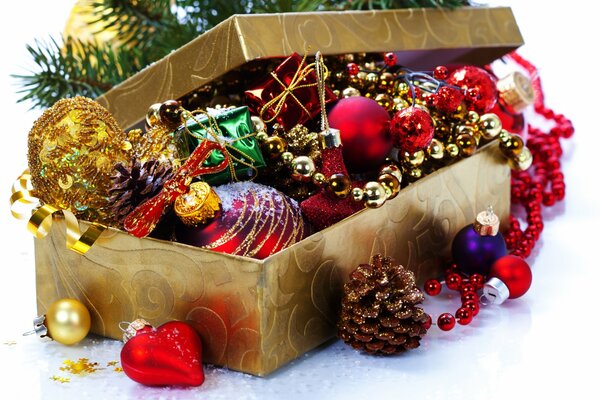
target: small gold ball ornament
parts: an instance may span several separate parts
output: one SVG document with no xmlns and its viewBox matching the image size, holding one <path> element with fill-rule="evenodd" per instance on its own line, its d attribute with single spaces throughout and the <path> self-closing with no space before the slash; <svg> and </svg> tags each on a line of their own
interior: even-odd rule
<svg viewBox="0 0 600 400">
<path fill-rule="evenodd" d="M 391 174 L 383 174 L 378 177 L 378 182 L 385 188 L 386 192 L 386 198 L 391 199 L 395 198 L 398 194 L 400 190 L 400 183 L 399 179 L 395 176 Z"/>
<path fill-rule="evenodd" d="M 159 111 L 161 104 L 162 103 L 155 103 L 150 106 L 147 113 L 146 118 L 146 123 L 149 127 L 153 127 L 160 123 Z"/>
<path fill-rule="evenodd" d="M 364 197 L 364 193 L 363 189 L 356 187 L 358 188 L 353 188 L 351 192 L 352 199 L 357 202 L 362 201 Z"/>
<path fill-rule="evenodd" d="M 497 115 L 492 113 L 488 113 L 481 116 L 479 122 L 479 126 L 482 136 L 487 140 L 491 140 L 495 138 L 499 135 L 502 130 L 502 124 L 500 119 Z"/>
<path fill-rule="evenodd" d="M 402 180 L 402 172 L 400 168 L 394 164 L 387 164 L 389 165 L 385 165 L 380 169 L 379 173 L 380 175 L 387 174 L 393 175 L 401 184 Z"/>
<path fill-rule="evenodd" d="M 291 163 L 294 158 L 294 156 L 292 152 L 286 151 L 281 154 L 281 159 L 284 163 L 288 164 Z"/>
<path fill-rule="evenodd" d="M 477 149 L 477 145 L 476 141 L 473 136 L 467 133 L 463 133 L 458 135 L 456 139 L 456 143 L 460 150 L 460 154 L 467 157 L 473 155 Z"/>
<path fill-rule="evenodd" d="M 284 139 L 278 136 L 274 136 L 267 138 L 262 144 L 263 152 L 267 154 L 271 159 L 275 159 L 279 157 L 286 151 L 287 145 Z"/>
<path fill-rule="evenodd" d="M 216 214 L 221 208 L 221 201 L 219 197 L 210 186 L 206 182 L 200 181 L 191 184 L 188 191 L 177 198 L 174 204 L 174 210 L 177 215 L 184 224 L 190 226 L 194 227 L 208 222 L 214 218 Z"/>
<path fill-rule="evenodd" d="M 370 181 L 365 184 L 364 190 L 365 200 L 365 205 L 369 208 L 379 208 L 385 203 L 386 199 L 386 189 L 380 182 Z"/>
<path fill-rule="evenodd" d="M 51 304 L 45 315 L 44 325 L 46 325 L 48 331 L 47 336 L 58 342 L 67 345 L 71 345 L 80 341 L 86 337 L 91 327 L 91 317 L 87 308 L 80 302 L 74 299 L 61 299 Z"/>
<path fill-rule="evenodd" d="M 351 97 L 360 96 L 361 94 L 359 90 L 353 87 L 346 87 L 342 92 L 342 97 L 346 98 Z"/>
<path fill-rule="evenodd" d="M 502 152 L 506 157 L 511 158 L 518 156 L 521 152 L 525 145 L 521 137 L 518 135 L 513 134 L 506 140 L 500 142 L 500 148 Z"/>
<path fill-rule="evenodd" d="M 302 182 L 309 182 L 315 172 L 315 165 L 312 159 L 306 156 L 298 156 L 292 160 L 292 179 Z"/>
<path fill-rule="evenodd" d="M 264 131 L 259 131 L 255 136 L 256 140 L 260 143 L 262 143 L 266 141 L 269 137 L 267 133 Z"/>
<path fill-rule="evenodd" d="M 439 140 L 435 138 L 433 138 L 428 146 L 427 151 L 429 155 L 432 159 L 439 160 L 443 159 L 444 153 L 444 148 L 443 143 Z"/>
<path fill-rule="evenodd" d="M 313 183 L 318 186 L 320 187 L 325 185 L 327 182 L 327 180 L 324 174 L 320 173 L 315 173 L 312 178 Z"/>
<path fill-rule="evenodd" d="M 509 166 L 514 170 L 519 171 L 524 171 L 528 169 L 532 165 L 533 159 L 532 153 L 530 151 L 527 147 L 524 147 L 520 153 L 516 156 L 508 159 Z"/>
<path fill-rule="evenodd" d="M 337 173 L 339 174 L 334 174 L 330 176 L 328 180 L 329 182 L 329 189 L 336 197 L 343 198 L 347 197 L 350 192 L 352 188 L 350 178 L 346 175 Z"/>
</svg>

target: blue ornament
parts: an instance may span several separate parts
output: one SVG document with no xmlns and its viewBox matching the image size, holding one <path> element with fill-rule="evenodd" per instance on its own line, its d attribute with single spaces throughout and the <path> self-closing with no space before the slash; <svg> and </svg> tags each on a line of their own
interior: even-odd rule
<svg viewBox="0 0 600 400">
<path fill-rule="evenodd" d="M 452 243 L 452 252 L 453 260 L 461 272 L 470 275 L 475 273 L 487 276 L 494 262 L 508 253 L 505 241 L 501 233 L 498 232 L 499 222 L 497 217 L 489 207 L 488 210 L 478 214 L 475 224 L 471 224 L 461 229 L 455 237 Z"/>
</svg>

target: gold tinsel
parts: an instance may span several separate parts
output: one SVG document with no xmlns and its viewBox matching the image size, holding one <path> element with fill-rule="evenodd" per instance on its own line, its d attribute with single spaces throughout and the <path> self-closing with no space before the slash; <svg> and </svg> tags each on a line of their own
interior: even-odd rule
<svg viewBox="0 0 600 400">
<path fill-rule="evenodd" d="M 44 112 L 34 125 L 29 134 L 28 143 L 28 161 L 35 195 L 43 202 L 61 209 L 71 210 L 76 216 L 89 220 L 110 223 L 111 219 L 108 191 L 111 184 L 110 178 L 114 164 L 130 159 L 128 151 L 131 145 L 113 117 L 105 108 L 92 100 L 84 97 L 75 97 L 61 100 Z"/>
</svg>

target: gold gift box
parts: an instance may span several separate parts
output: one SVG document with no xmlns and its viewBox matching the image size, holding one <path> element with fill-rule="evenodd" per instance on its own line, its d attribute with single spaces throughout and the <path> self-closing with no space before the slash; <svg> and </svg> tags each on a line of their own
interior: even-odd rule
<svg viewBox="0 0 600 400">
<path fill-rule="evenodd" d="M 441 169 L 402 190 L 398 196 L 378 209 L 362 211 L 264 260 L 227 255 L 182 244 L 148 238 L 139 239 L 112 228 L 105 232 L 87 254 L 81 255 L 66 249 L 64 220 L 57 220 L 49 236 L 35 242 L 38 311 L 42 315 L 53 301 L 66 297 L 78 298 L 88 306 L 92 315 L 92 332 L 117 339 L 121 339 L 120 322 L 143 318 L 157 326 L 170 320 L 188 321 L 200 333 L 204 346 L 204 361 L 260 376 L 264 376 L 333 337 L 343 284 L 350 271 L 376 253 L 389 255 L 414 271 L 419 281 L 440 273 L 441 260 L 448 257 L 451 240 L 459 229 L 473 221 L 477 212 L 491 205 L 502 220 L 507 220 L 510 202 L 510 172 L 496 145 L 491 143 L 473 156 Z M 523 43 L 511 11 L 507 8 L 465 8 L 452 11 L 436 9 L 234 16 L 175 52 L 119 85 L 98 100 L 112 112 L 123 127 L 132 126 L 144 118 L 148 105 L 171 98 L 179 98 L 231 70 L 257 58 L 285 56 L 294 51 L 301 53 L 309 46 L 326 54 L 365 52 L 401 51 L 399 60 L 414 68 L 456 62 L 486 64 Z"/>
</svg>

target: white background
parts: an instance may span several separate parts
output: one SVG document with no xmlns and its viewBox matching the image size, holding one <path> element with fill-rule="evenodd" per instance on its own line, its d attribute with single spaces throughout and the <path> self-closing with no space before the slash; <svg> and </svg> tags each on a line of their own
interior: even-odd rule
<svg viewBox="0 0 600 400">
<path fill-rule="evenodd" d="M 534 272 L 534 283 L 527 296 L 498 307 L 485 309 L 471 326 L 444 333 L 433 327 L 420 348 L 400 357 L 386 358 L 363 356 L 337 342 L 312 352 L 267 378 L 257 378 L 221 369 L 208 368 L 205 385 L 191 389 L 152 389 L 141 386 L 108 368 L 86 377 L 72 377 L 70 383 L 61 384 L 48 379 L 53 375 L 68 376 L 58 370 L 63 360 L 86 357 L 105 366 L 108 361 L 119 360 L 120 342 L 92 338 L 73 348 L 40 341 L 35 337 L 21 337 L 20 333 L 29 329 L 36 313 L 33 241 L 22 222 L 12 221 L 8 206 L 10 184 L 26 165 L 26 135 L 39 111 L 29 112 L 27 104 L 16 104 L 16 87 L 9 74 L 22 72 L 30 63 L 24 44 L 61 32 L 73 1 L 53 1 L 3 2 L 0 27 L 0 113 L 1 117 L 0 192 L 7 198 L 0 212 L 1 273 L 0 287 L 0 398 L 168 398 L 235 399 L 274 398 L 406 399 L 415 398 L 508 399 L 532 397 L 589 398 L 596 392 L 599 369 L 598 321 L 600 317 L 598 297 L 599 273 L 597 233 L 600 223 L 597 205 L 599 149 L 598 128 L 598 42 L 600 31 L 597 15 L 586 1 L 512 1 L 494 2 L 512 6 L 526 43 L 520 52 L 538 65 L 547 94 L 547 104 L 574 120 L 577 136 L 565 146 L 564 169 L 567 186 L 567 199 L 546 217 L 543 239 L 530 259 Z M 433 314 L 455 310 L 457 300 L 446 300 L 438 304 L 426 303 L 426 308 Z"/>
</svg>

